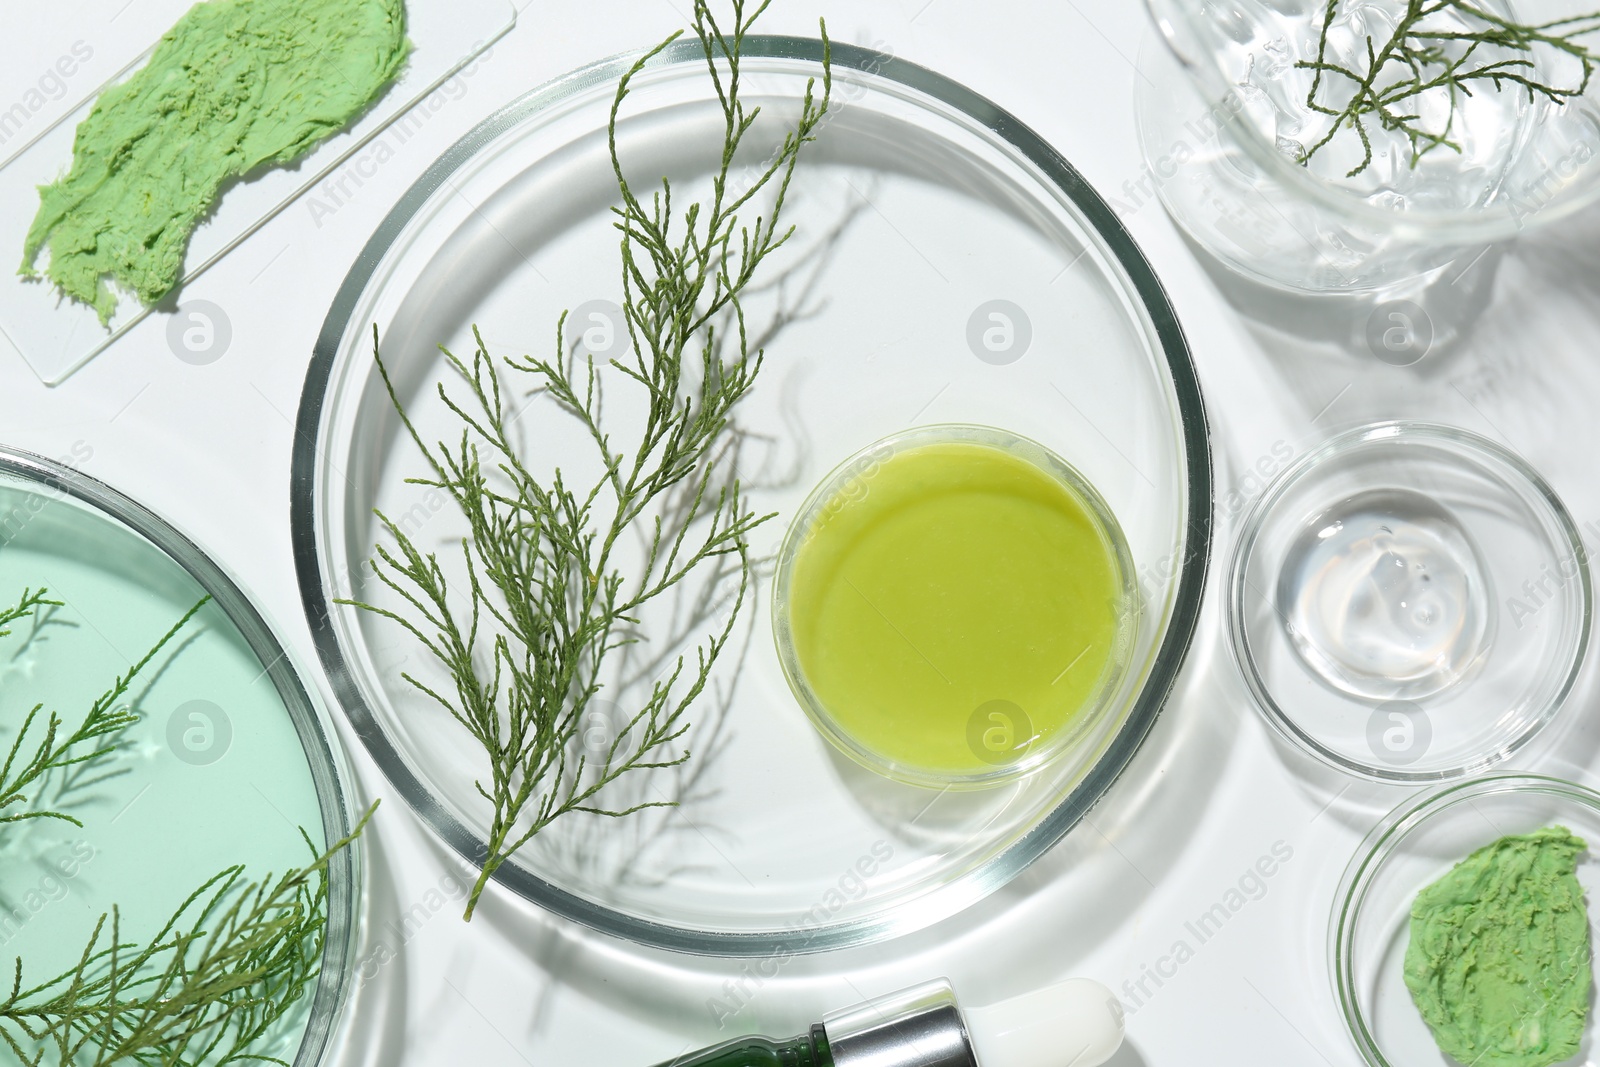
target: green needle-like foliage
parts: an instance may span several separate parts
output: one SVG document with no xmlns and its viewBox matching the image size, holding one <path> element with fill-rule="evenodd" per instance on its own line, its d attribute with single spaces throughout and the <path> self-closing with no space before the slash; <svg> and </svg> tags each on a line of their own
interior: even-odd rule
<svg viewBox="0 0 1600 1067">
<path fill-rule="evenodd" d="M 1365 69 L 1356 69 L 1328 60 L 1328 39 L 1342 0 L 1327 0 L 1316 61 L 1300 61 L 1295 66 L 1316 71 L 1307 99 L 1309 109 L 1336 119 L 1325 135 L 1305 151 L 1302 162 L 1307 162 L 1345 129 L 1355 130 L 1364 148 L 1363 159 L 1346 177 L 1358 176 L 1373 163 L 1373 151 L 1369 123 L 1376 122 L 1384 131 L 1399 131 L 1409 140 L 1413 168 L 1431 150 L 1442 147 L 1461 151 L 1452 131 L 1460 98 L 1472 95 L 1474 86 L 1492 86 L 1495 91 L 1516 90 L 1558 105 L 1584 94 L 1595 70 L 1596 56 L 1579 38 L 1600 31 L 1600 13 L 1530 25 L 1502 18 L 1467 0 L 1408 0 L 1392 34 L 1382 45 L 1367 37 Z M 1582 74 L 1574 85 L 1555 85 L 1540 80 L 1534 53 L 1543 47 L 1570 57 Z M 1428 129 L 1413 109 L 1420 95 L 1437 91 L 1449 93 L 1449 114 L 1442 128 Z M 1327 84 L 1343 82 L 1351 96 L 1341 107 L 1321 102 Z M 1461 17 L 1468 29 L 1443 29 L 1438 16 L 1452 13 Z"/>
<path fill-rule="evenodd" d="M 75 966 L 35 986 L 24 987 L 23 960 L 17 959 L 9 994 L 0 998 L 0 1040 L 27 1067 L 55 1064 L 100 1067 L 125 1063 L 171 1067 L 283 1061 L 251 1052 L 305 992 L 319 974 L 327 916 L 327 867 L 331 858 L 358 837 L 372 813 L 370 809 L 351 835 L 319 855 L 306 837 L 314 861 L 279 877 L 248 882 L 243 866 L 231 866 L 205 882 L 177 909 L 156 935 L 141 945 L 121 940 L 119 910 L 100 916 Z"/>
<path fill-rule="evenodd" d="M 370 808 L 351 835 L 320 854 L 303 832 L 311 862 L 280 876 L 251 881 L 242 865 L 228 867 L 199 885 L 150 939 L 134 943 L 123 938 L 121 910 L 115 907 L 97 920 L 74 966 L 41 982 L 27 984 L 24 959 L 16 958 L 9 983 L 0 984 L 0 1050 L 23 1067 L 110 1067 L 126 1063 L 149 1067 L 209 1067 L 248 1062 L 283 1062 L 253 1051 L 314 983 L 320 972 L 327 917 L 327 872 L 330 859 L 359 835 L 373 813 Z M 83 825 L 72 815 L 43 806 L 45 783 L 92 769 L 100 773 L 86 784 L 110 778 L 122 735 L 142 719 L 124 699 L 135 681 L 211 598 L 202 598 L 70 728 L 57 712 L 41 718 L 42 704 L 29 710 L 0 767 L 0 833 L 14 833 L 25 820 L 52 819 Z M 14 606 L 0 609 L 0 639 L 11 635 L 11 625 L 59 605 L 42 589 L 25 591 Z"/>
<path fill-rule="evenodd" d="M 35 819 L 56 819 L 82 827 L 82 823 L 70 814 L 34 807 L 39 783 L 50 774 L 96 764 L 116 751 L 115 737 L 141 720 L 137 712 L 121 702 L 136 678 L 209 600 L 209 595 L 194 605 L 149 651 L 97 699 L 77 726 L 69 731 L 66 722 L 53 710 L 42 721 L 42 736 L 31 742 L 44 705 L 36 705 L 27 713 L 0 768 L 0 825 Z M 9 625 L 32 616 L 42 608 L 61 605 L 47 598 L 47 590 L 25 590 L 15 607 L 0 610 L 0 637 L 10 636 Z M 31 746 L 32 756 L 22 756 Z"/>
<path fill-rule="evenodd" d="M 752 577 L 746 535 L 765 518 L 749 511 L 737 477 L 726 472 L 732 410 L 753 386 L 763 352 L 750 350 L 741 297 L 763 261 L 791 237 L 779 220 L 801 148 L 814 137 L 830 102 L 831 70 L 826 49 L 820 99 L 809 82 L 796 124 L 742 187 L 734 180 L 736 155 L 761 110 L 741 100 L 743 39 L 767 5 L 734 0 L 732 29 L 724 31 L 704 0 L 696 0 L 694 23 L 724 120 L 723 145 L 708 199 L 676 214 L 668 181 L 645 200 L 632 190 L 618 152 L 617 121 L 635 76 L 679 35 L 650 50 L 620 79 L 607 127 L 617 189 L 624 310 L 634 356 L 608 364 L 642 398 L 643 420 L 626 428 L 626 447 L 602 424 L 600 373 L 591 355 L 581 361 L 563 347 L 566 315 L 557 323 L 555 358 L 493 358 L 475 329 L 476 352 L 467 360 L 444 351 L 467 395 L 438 388 L 439 397 L 462 425 L 459 440 L 429 445 L 410 422 L 374 340 L 374 355 L 399 415 L 432 472 L 411 482 L 449 494 L 470 525 L 462 546 L 466 589 L 451 588 L 436 556 L 420 549 L 395 521 L 378 514 L 394 545 L 377 547 L 376 576 L 405 603 L 399 611 L 358 603 L 404 627 L 449 674 L 448 693 L 405 673 L 404 680 L 444 708 L 483 747 L 486 771 L 476 788 L 493 810 L 485 859 L 465 909 L 468 920 L 494 871 L 554 820 L 573 811 L 620 817 L 669 800 L 608 807 L 601 791 L 626 774 L 677 765 L 685 760 L 686 711 L 707 685 L 712 668 L 728 642 Z M 637 640 L 641 609 L 711 560 L 736 559 L 738 584 L 724 621 L 660 678 L 600 759 L 582 749 L 579 724 L 602 686 L 602 666 L 616 649 Z M 550 397 L 592 445 L 599 476 L 576 485 L 558 468 L 548 480 L 537 477 L 513 432 L 506 376 Z M 746 225 L 740 217 L 769 186 L 773 197 L 767 213 Z M 623 566 L 622 549 L 643 542 L 643 562 Z"/>
</svg>

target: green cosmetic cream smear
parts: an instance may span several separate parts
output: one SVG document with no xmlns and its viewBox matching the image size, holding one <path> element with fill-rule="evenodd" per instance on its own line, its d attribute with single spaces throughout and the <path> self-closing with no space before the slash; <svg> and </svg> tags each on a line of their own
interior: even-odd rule
<svg viewBox="0 0 1600 1067">
<path fill-rule="evenodd" d="M 1411 908 L 1410 939 L 1404 962 L 1404 981 L 1442 1051 L 1459 1062 L 1480 1067 L 1543 1067 L 1571 1058 L 1579 1051 L 1587 1018 L 1592 980 L 1588 922 L 1582 888 L 1575 875 L 1576 861 L 1587 845 L 1563 827 L 1552 826 L 1527 835 L 1504 837 L 1478 850 L 1420 893 Z"/>
<path fill-rule="evenodd" d="M 919 777 L 973 778 L 1014 763 L 1070 733 L 1099 697 L 1123 656 L 1130 597 L 1113 519 L 1065 479 L 1009 449 L 965 439 L 934 439 L 930 443 L 866 453 L 850 464 L 833 495 L 809 511 L 809 525 L 797 534 L 787 592 L 787 621 L 803 700 L 873 762 Z"/>
<path fill-rule="evenodd" d="M 61 179 L 40 189 L 41 203 L 25 241 L 21 275 L 35 277 L 40 251 L 49 249 L 45 275 L 69 297 L 94 307 L 105 325 L 119 302 L 110 280 L 133 292 L 146 306 L 155 303 L 177 284 L 191 232 L 210 210 L 225 183 L 266 166 L 288 164 L 343 127 L 373 102 L 396 76 L 408 52 L 402 0 L 211 0 L 194 6 L 160 41 L 147 64 L 128 80 L 103 92 L 76 132 L 71 170 Z"/>
</svg>

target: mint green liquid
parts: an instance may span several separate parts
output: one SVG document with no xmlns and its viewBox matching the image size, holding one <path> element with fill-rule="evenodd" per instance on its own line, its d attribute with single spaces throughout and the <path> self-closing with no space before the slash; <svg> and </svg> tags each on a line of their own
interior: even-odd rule
<svg viewBox="0 0 1600 1067">
<path fill-rule="evenodd" d="M 300 826 L 322 847 L 322 819 L 307 759 L 288 713 L 264 667 L 216 603 L 205 607 L 137 679 L 127 698 L 144 718 L 127 734 L 125 750 L 103 769 L 101 781 L 68 791 L 48 805 L 82 820 L 83 829 L 52 819 L 0 826 L 0 965 L 8 976 L 20 955 L 25 989 L 75 965 L 99 916 L 119 907 L 124 941 L 146 941 L 202 882 L 229 865 L 245 863 L 250 881 L 308 862 Z M 0 484 L 0 601 L 13 605 L 24 587 L 44 587 L 64 605 L 37 631 L 24 619 L 0 643 L 0 746 L 9 751 L 26 711 L 40 702 L 74 727 L 95 700 L 203 596 L 203 590 L 176 562 L 140 536 L 78 501 Z M 314 986 L 272 1041 L 253 1051 L 293 1060 Z M 43 730 L 39 723 L 23 748 L 30 755 Z M 66 783 L 58 776 L 45 786 L 46 800 Z"/>
</svg>

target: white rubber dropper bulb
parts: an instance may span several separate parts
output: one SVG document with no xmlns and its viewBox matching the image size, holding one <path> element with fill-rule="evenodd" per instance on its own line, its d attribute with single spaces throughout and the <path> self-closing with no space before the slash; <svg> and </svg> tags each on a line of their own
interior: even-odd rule
<svg viewBox="0 0 1600 1067">
<path fill-rule="evenodd" d="M 1106 987 L 1090 979 L 1070 979 L 987 1007 L 962 1010 L 979 1067 L 1099 1067 L 1117 1051 L 1124 1037 L 1124 1015 L 1121 1004 Z"/>
</svg>

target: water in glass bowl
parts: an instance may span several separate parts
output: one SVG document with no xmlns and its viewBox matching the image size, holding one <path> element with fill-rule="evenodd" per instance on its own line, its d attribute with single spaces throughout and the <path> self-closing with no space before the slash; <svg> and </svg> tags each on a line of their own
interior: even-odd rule
<svg viewBox="0 0 1600 1067">
<path fill-rule="evenodd" d="M 1417 75 L 1397 52 L 1384 61 L 1384 44 L 1395 40 L 1408 5 L 1390 2 L 1341 4 L 1327 24 L 1325 51 L 1321 46 L 1325 7 L 1320 1 L 1291 4 L 1237 2 L 1238 38 L 1231 32 L 1218 38 L 1226 45 L 1216 58 L 1238 87 L 1245 118 L 1292 163 L 1305 163 L 1311 176 L 1345 188 L 1377 206 L 1393 210 L 1417 208 L 1467 210 L 1484 204 L 1498 193 L 1535 105 L 1526 93 L 1509 84 L 1500 92 L 1485 84 L 1470 95 L 1440 83 L 1411 95 Z M 1381 59 L 1372 90 L 1390 101 L 1394 116 L 1408 116 L 1405 127 L 1392 126 L 1370 115 L 1357 130 L 1339 117 L 1357 98 L 1361 83 L 1372 69 L 1369 42 Z M 1446 7 L 1415 26 L 1412 41 L 1419 46 L 1434 44 L 1433 35 L 1471 35 L 1485 24 Z M 1465 63 L 1464 69 L 1517 61 L 1522 55 L 1506 47 L 1476 47 L 1456 41 L 1438 41 L 1442 56 Z M 1301 64 L 1318 62 L 1341 69 L 1320 71 Z M 1450 142 L 1436 145 L 1425 138 L 1432 133 Z"/>
<path fill-rule="evenodd" d="M 1403 0 L 1148 0 L 1163 40 L 1142 50 L 1138 94 L 1140 133 L 1155 192 L 1191 238 L 1230 269 L 1271 286 L 1309 292 L 1358 292 L 1410 286 L 1456 261 L 1475 262 L 1484 247 L 1579 210 L 1600 196 L 1600 87 L 1584 77 L 1588 51 L 1600 46 L 1599 23 L 1583 0 L 1526 0 L 1522 3 L 1430 4 L 1420 19 Z"/>
</svg>

